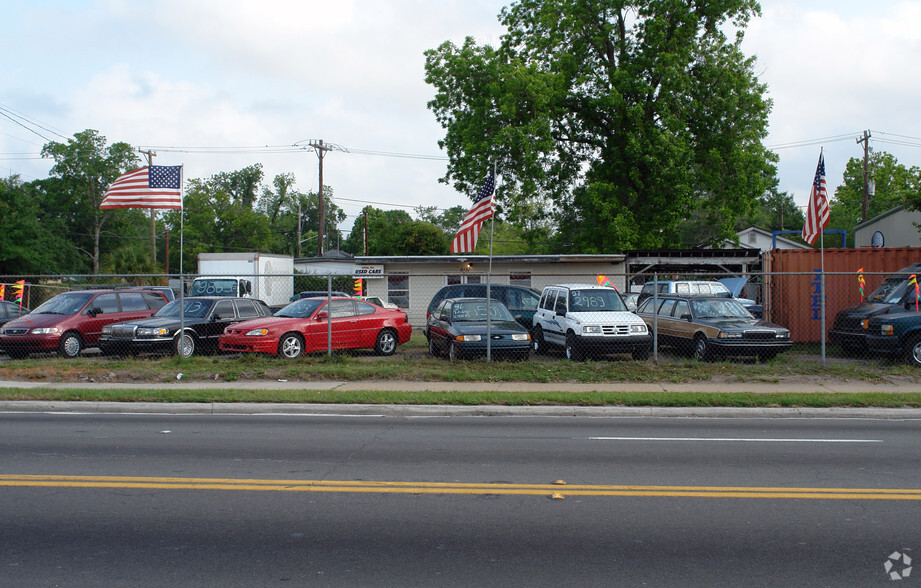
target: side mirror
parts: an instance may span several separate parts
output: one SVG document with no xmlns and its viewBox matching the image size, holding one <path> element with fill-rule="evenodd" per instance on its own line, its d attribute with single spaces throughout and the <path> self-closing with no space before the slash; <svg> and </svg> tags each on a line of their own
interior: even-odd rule
<svg viewBox="0 0 921 588">
<path fill-rule="evenodd" d="M 689 322 L 693 319 L 692 318 L 691 314 L 682 314 L 680 318 Z"/>
<path fill-rule="evenodd" d="M 95 308 L 91 308 L 88 312 L 88 315 L 94 318 L 99 314 L 103 314 L 103 309 L 102 309 L 98 307 L 93 307 Z"/>
<path fill-rule="evenodd" d="M 320 312 L 316 315 L 316 320 L 320 321 L 324 320 L 328 320 L 329 317 L 328 312 L 324 311 Z"/>
<path fill-rule="evenodd" d="M 216 322 L 222 320 L 222 317 L 218 314 L 214 314 L 212 317 L 212 322 Z"/>
</svg>

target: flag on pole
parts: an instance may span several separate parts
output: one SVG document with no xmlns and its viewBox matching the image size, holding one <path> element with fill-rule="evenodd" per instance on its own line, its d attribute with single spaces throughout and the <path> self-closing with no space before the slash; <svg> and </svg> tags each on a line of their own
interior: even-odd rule
<svg viewBox="0 0 921 588">
<path fill-rule="evenodd" d="M 908 284 L 910 285 L 914 285 L 915 296 L 916 300 L 916 312 L 919 312 L 919 301 L 921 301 L 921 289 L 919 289 L 919 283 L 918 285 L 916 274 L 911 274 Z"/>
<path fill-rule="evenodd" d="M 857 270 L 858 272 L 858 285 L 860 296 L 860 301 L 863 302 L 865 293 L 865 280 L 863 274 L 864 268 L 862 267 Z"/>
<path fill-rule="evenodd" d="M 182 170 L 181 166 L 148 166 L 130 171 L 117 178 L 108 189 L 100 206 L 101 209 L 130 208 L 182 209 L 181 185 Z"/>
<path fill-rule="evenodd" d="M 471 252 L 475 250 L 480 229 L 484 221 L 493 217 L 495 209 L 495 202 L 493 197 L 495 186 L 495 173 L 491 170 L 489 175 L 462 223 L 451 245 L 451 253 Z"/>
<path fill-rule="evenodd" d="M 599 286 L 612 288 L 617 290 L 616 286 L 614 286 L 612 282 L 604 275 L 597 275 L 596 280 Z"/>
<path fill-rule="evenodd" d="M 820 154 L 816 172 L 808 203 L 804 228 L 802 232 L 802 237 L 808 244 L 813 244 L 826 227 L 829 221 L 829 206 L 825 173 L 824 154 Z"/>
<path fill-rule="evenodd" d="M 353 282 L 353 289 L 354 295 L 360 298 L 363 293 L 363 289 L 362 278 L 355 278 Z"/>
<path fill-rule="evenodd" d="M 25 280 L 21 280 L 16 282 L 12 286 L 14 297 L 14 302 L 18 303 L 21 311 L 23 300 L 23 293 L 25 285 Z"/>
<path fill-rule="evenodd" d="M 5 295 L 5 284 L 0 284 L 0 300 L 3 300 Z"/>
</svg>

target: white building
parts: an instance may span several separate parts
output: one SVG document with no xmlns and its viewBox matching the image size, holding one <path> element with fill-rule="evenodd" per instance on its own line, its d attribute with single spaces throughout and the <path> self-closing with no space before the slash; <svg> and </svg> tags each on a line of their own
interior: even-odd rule
<svg viewBox="0 0 921 588">
<path fill-rule="evenodd" d="M 775 249 L 810 249 L 808 245 L 783 237 L 782 234 L 775 234 L 771 231 L 766 230 L 758 227 L 752 226 L 737 232 L 739 242 L 738 247 L 753 249 L 757 249 L 762 253 Z M 738 246 L 729 241 L 725 241 L 723 248 L 733 248 Z"/>
<path fill-rule="evenodd" d="M 921 212 L 911 210 L 903 206 L 898 206 L 856 226 L 854 230 L 855 234 L 855 247 L 916 247 L 921 246 L 921 234 L 918 227 L 921 223 Z"/>
</svg>

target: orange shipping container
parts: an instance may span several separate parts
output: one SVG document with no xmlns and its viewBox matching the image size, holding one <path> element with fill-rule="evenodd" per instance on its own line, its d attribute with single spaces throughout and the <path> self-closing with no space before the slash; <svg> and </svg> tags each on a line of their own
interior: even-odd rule
<svg viewBox="0 0 921 588">
<path fill-rule="evenodd" d="M 817 342 L 821 340 L 821 301 L 820 290 L 822 261 L 819 249 L 775 249 L 765 254 L 764 261 L 765 283 L 765 317 L 790 329 L 794 342 Z M 858 270 L 862 268 L 866 284 L 863 294 L 868 295 L 889 275 L 913 263 L 921 262 L 921 248 L 915 247 L 898 248 L 843 248 L 825 249 L 824 254 L 826 305 L 825 331 L 831 330 L 837 312 L 860 301 Z"/>
</svg>

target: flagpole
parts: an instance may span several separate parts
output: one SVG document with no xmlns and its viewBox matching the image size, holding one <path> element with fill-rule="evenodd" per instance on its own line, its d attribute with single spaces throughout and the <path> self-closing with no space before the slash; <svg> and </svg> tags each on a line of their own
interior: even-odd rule
<svg viewBox="0 0 921 588">
<path fill-rule="evenodd" d="M 185 186 L 183 181 L 184 171 L 184 165 L 180 170 L 180 270 L 180 301 L 179 305 L 180 319 L 179 344 L 177 347 L 177 354 L 182 361 L 181 349 L 182 341 L 182 337 L 184 333 L 184 303 L 185 281 L 183 261 L 184 245 L 184 192 Z"/>
<path fill-rule="evenodd" d="M 486 294 L 487 300 L 487 362 L 491 361 L 491 278 L 493 249 L 494 227 L 494 213 L 491 217 L 489 256 Z M 495 200 L 495 190 L 494 188 L 493 205 Z M 495 177 L 495 165 L 494 163 L 493 173 Z"/>
<path fill-rule="evenodd" d="M 821 268 L 820 291 L 821 300 L 820 304 L 821 312 L 821 359 L 823 370 L 826 366 L 826 297 L 825 288 L 826 284 L 824 258 L 824 233 L 825 225 L 820 226 L 820 262 Z M 823 160 L 824 150 L 824 146 L 820 150 L 820 161 Z"/>
</svg>

